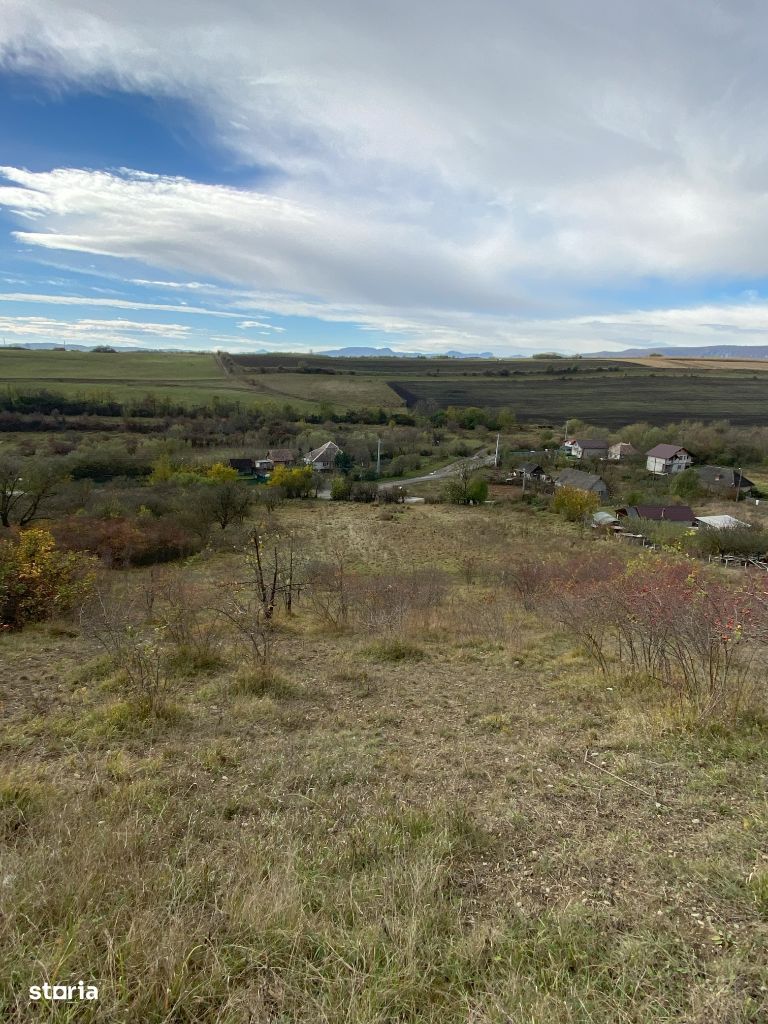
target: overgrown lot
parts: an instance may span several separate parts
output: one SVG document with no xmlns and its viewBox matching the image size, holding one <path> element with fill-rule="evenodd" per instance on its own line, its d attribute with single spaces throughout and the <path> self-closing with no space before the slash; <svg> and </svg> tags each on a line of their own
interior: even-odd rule
<svg viewBox="0 0 768 1024">
<path fill-rule="evenodd" d="M 271 617 L 267 660 L 237 618 L 255 568 L 252 549 L 200 553 L 182 565 L 103 573 L 86 611 L 1 636 L 0 929 L 3 1020 L 195 1022 L 532 1022 L 743 1022 L 764 1020 L 768 992 L 768 875 L 764 661 L 755 665 L 751 699 L 725 713 L 703 717 L 647 676 L 626 676 L 610 651 L 611 672 L 601 673 L 552 604 L 539 600 L 541 578 L 529 566 L 603 556 L 607 543 L 522 509 L 439 506 L 387 509 L 336 503 L 296 502 L 261 521 L 264 565 L 293 536 L 297 588 L 290 616 L 279 600 Z M 29 985 L 82 980 L 100 985 L 99 1003 L 29 1005 Z M 141 658 L 160 673 L 157 691 L 139 673 Z"/>
</svg>

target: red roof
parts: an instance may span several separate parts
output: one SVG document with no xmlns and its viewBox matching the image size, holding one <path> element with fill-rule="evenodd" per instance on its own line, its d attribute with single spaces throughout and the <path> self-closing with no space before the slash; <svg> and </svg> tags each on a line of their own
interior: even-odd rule
<svg viewBox="0 0 768 1024">
<path fill-rule="evenodd" d="M 633 518 L 639 518 L 648 520 L 692 523 L 695 517 L 693 510 L 689 506 L 683 505 L 662 506 L 640 505 L 617 510 L 619 514 L 623 514 Z"/>
</svg>

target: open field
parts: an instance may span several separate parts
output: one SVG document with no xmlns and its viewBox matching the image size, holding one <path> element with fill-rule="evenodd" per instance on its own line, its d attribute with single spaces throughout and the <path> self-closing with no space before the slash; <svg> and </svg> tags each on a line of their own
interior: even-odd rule
<svg viewBox="0 0 768 1024">
<path fill-rule="evenodd" d="M 685 418 L 705 421 L 728 419 L 735 424 L 768 424 L 768 377 L 737 376 L 721 377 L 685 374 L 667 375 L 618 375 L 502 380 L 411 380 L 392 383 L 393 388 L 412 406 L 420 402 L 430 402 L 437 406 L 466 405 L 511 408 L 520 420 L 558 424 L 572 418 L 615 429 L 632 422 L 645 421 L 658 425 Z"/>
<path fill-rule="evenodd" d="M 448 405 L 510 408 L 521 422 L 558 424 L 576 417 L 611 429 L 640 419 L 659 424 L 685 418 L 707 420 L 726 418 L 737 424 L 768 424 L 768 379 L 765 361 L 564 359 L 492 360 L 345 358 L 287 355 L 225 357 L 223 364 L 211 354 L 165 353 L 95 353 L 0 350 L 0 383 L 24 391 L 44 389 L 69 395 L 87 395 L 125 400 L 151 394 L 189 405 L 209 405 L 218 400 L 237 400 L 244 407 L 292 405 L 298 412 L 317 412 L 328 405 L 339 411 L 360 407 L 394 409 L 423 402 L 442 409 Z"/>
<path fill-rule="evenodd" d="M 542 542 L 571 552 L 597 542 L 544 513 L 506 507 L 422 506 L 383 513 L 369 506 L 296 501 L 277 510 L 274 529 L 294 532 L 312 552 L 344 549 L 350 570 L 366 574 L 436 569 L 448 575 L 444 598 L 393 633 L 352 625 L 331 629 L 307 600 L 277 622 L 276 676 L 258 676 L 229 635 L 211 664 L 177 661 L 172 702 L 161 718 L 143 716 L 121 690 L 120 672 L 76 623 L 56 622 L 0 637 L 3 728 L 0 734 L 0 975 L 0 1018 L 13 1024 L 33 1019 L 102 1022 L 433 1024 L 744 1024 L 764 1020 L 768 983 L 767 724 L 756 714 L 706 728 L 675 714 L 652 683 L 607 684 L 572 641 L 487 579 L 503 557 Z M 116 573 L 118 593 L 143 595 L 165 575 L 217 600 L 243 572 L 238 555 L 210 553 L 176 569 Z M 70 1012 L 30 1013 L 28 985 L 80 978 L 99 984 L 100 1000 Z"/>
</svg>

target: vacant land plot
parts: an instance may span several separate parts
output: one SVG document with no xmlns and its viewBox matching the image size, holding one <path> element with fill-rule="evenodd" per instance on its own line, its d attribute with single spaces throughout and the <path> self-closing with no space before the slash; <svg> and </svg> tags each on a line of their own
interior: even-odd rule
<svg viewBox="0 0 768 1024">
<path fill-rule="evenodd" d="M 76 624 L 56 623 L 1 637 L 0 870 L 0 1018 L 18 1024 L 31 1020 L 28 985 L 83 978 L 100 986 L 99 1004 L 82 1003 L 64 1020 L 190 1023 L 509 1024 L 743 1024 L 764 1020 L 768 979 L 768 888 L 765 723 L 758 716 L 707 729 L 675 717 L 652 682 L 609 686 L 574 645 L 488 577 L 511 551 L 529 553 L 534 542 L 575 550 L 596 542 L 544 517 L 504 508 L 418 507 L 381 512 L 369 507 L 308 502 L 281 507 L 274 527 L 300 537 L 302 550 L 337 559 L 364 576 L 434 570 L 445 575 L 440 599 L 393 630 L 378 620 L 332 625 L 305 596 L 277 625 L 274 675 L 253 670 L 229 635 L 208 662 L 176 658 L 172 701 L 161 718 L 141 715 L 124 694 L 120 670 Z M 214 554 L 183 566 L 181 578 L 216 605 L 244 573 L 240 555 Z M 119 593 L 140 595 L 151 618 L 160 609 L 145 600 L 159 580 L 156 569 L 120 574 Z"/>
<path fill-rule="evenodd" d="M 391 382 L 391 386 L 411 407 L 421 401 L 444 407 L 449 405 L 507 407 L 513 410 L 521 421 L 560 423 L 570 418 L 579 418 L 598 425 L 617 428 L 624 424 L 639 421 L 661 424 L 686 418 L 707 421 L 725 418 L 736 424 L 768 424 L 768 377 L 731 374 L 725 377 L 676 373 L 668 375 L 660 373 L 632 374 L 581 375 L 500 380 L 479 378 L 467 380 L 425 379 Z"/>
</svg>

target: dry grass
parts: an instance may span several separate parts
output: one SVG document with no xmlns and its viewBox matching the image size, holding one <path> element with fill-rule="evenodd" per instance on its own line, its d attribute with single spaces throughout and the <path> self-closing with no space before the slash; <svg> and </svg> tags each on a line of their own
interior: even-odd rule
<svg viewBox="0 0 768 1024">
<path fill-rule="evenodd" d="M 393 523 L 360 506 L 297 503 L 281 515 L 283 524 L 342 539 L 359 572 L 435 566 L 451 573 L 454 585 L 437 615 L 393 638 L 324 629 L 303 601 L 283 631 L 273 672 L 258 674 L 230 655 L 227 664 L 179 679 L 172 714 L 143 720 L 119 694 L 113 669 L 85 637 L 45 626 L 0 639 L 3 730 L 0 740 L 0 972 L 0 1017 L 3 1021 L 282 1022 L 545 1024 L 688 1022 L 714 1024 L 760 1021 L 768 999 L 768 807 L 765 800 L 768 726 L 756 714 L 732 727 L 701 731 L 671 717 L 653 686 L 606 687 L 570 642 L 492 587 L 484 570 L 512 546 L 541 542 L 520 536 L 524 516 L 512 509 L 411 508 Z M 100 1002 L 29 1006 L 28 985 L 81 979 L 100 985 Z M 217 556 L 184 569 L 202 584 L 233 578 L 233 556 Z M 459 563 L 470 543 L 484 555 L 476 572 Z M 124 586 L 140 585 L 141 571 L 123 577 Z M 577 535 L 556 525 L 565 546 Z"/>
</svg>

